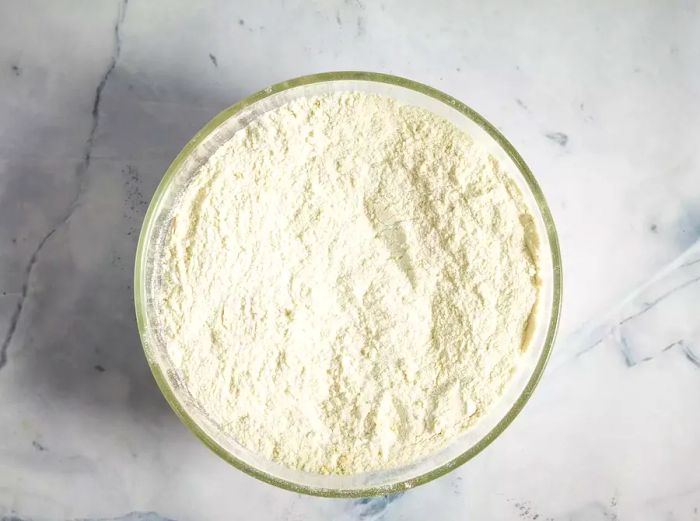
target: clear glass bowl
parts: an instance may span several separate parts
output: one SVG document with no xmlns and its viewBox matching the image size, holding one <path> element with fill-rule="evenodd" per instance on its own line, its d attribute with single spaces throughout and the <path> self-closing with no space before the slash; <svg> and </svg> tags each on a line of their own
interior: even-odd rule
<svg viewBox="0 0 700 521">
<path fill-rule="evenodd" d="M 428 482 L 446 473 L 470 459 L 492 442 L 512 421 L 528 400 L 542 374 L 551 351 L 559 319 L 562 281 L 560 253 L 554 223 L 538 184 L 520 155 L 495 127 L 466 105 L 435 89 L 407 79 L 383 74 L 362 72 L 330 72 L 302 77 L 274 85 L 247 98 L 221 112 L 200 130 L 182 150 L 165 173 L 149 206 L 141 232 L 136 255 L 134 288 L 137 322 L 146 357 L 159 387 L 168 402 L 186 426 L 218 455 L 239 469 L 268 483 L 298 492 L 329 497 L 362 497 L 397 492 Z M 179 195 L 197 170 L 217 148 L 237 131 L 262 114 L 296 98 L 329 93 L 336 91 L 360 91 L 381 94 L 411 105 L 422 107 L 447 119 L 470 134 L 494 156 L 519 186 L 535 220 L 542 242 L 542 280 L 537 327 L 520 366 L 501 398 L 477 423 L 442 449 L 408 465 L 397 468 L 352 475 L 322 475 L 292 469 L 265 459 L 224 436 L 191 397 L 173 369 L 155 324 L 156 318 L 153 312 L 154 293 L 157 287 L 155 263 Z"/>
</svg>

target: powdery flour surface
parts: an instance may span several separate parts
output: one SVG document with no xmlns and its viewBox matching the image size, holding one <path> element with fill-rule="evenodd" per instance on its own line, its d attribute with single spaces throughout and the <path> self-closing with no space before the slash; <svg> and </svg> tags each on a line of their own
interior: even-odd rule
<svg viewBox="0 0 700 521">
<path fill-rule="evenodd" d="M 200 170 L 182 196 L 162 252 L 158 313 L 169 356 L 187 389 L 223 431 L 249 449 L 288 466 L 312 472 L 344 474 L 400 466 L 435 451 L 473 424 L 497 399 L 517 366 L 538 295 L 537 235 L 519 192 L 498 166 L 469 136 L 430 112 L 375 95 L 350 92 L 296 100 L 257 119 L 221 147 Z"/>
</svg>

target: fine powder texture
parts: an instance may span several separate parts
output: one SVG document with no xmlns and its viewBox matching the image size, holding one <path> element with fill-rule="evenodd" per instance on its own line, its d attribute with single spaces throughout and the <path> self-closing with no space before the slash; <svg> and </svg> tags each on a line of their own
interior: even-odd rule
<svg viewBox="0 0 700 521">
<path fill-rule="evenodd" d="M 494 159 L 467 134 L 433 113 L 378 95 L 348 92 L 298 99 L 262 115 L 223 144 L 200 169 L 180 197 L 164 242 L 156 300 L 160 332 L 172 363 L 186 389 L 224 433 L 252 451 L 290 467 L 317 473 L 345 474 L 397 467 L 434 452 L 473 424 L 494 404 L 516 369 L 534 322 L 538 291 L 538 236 L 520 192 Z"/>
</svg>

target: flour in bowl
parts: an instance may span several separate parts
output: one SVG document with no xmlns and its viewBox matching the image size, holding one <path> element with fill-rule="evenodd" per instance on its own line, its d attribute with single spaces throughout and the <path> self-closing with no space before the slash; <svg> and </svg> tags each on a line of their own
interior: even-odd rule
<svg viewBox="0 0 700 521">
<path fill-rule="evenodd" d="M 170 359 L 184 386 L 222 431 L 252 451 L 289 467 L 317 473 L 348 474 L 401 466 L 434 452 L 474 424 L 497 400 L 516 369 L 532 327 L 538 295 L 538 236 L 521 194 L 497 162 L 466 133 L 428 111 L 373 94 L 347 92 L 298 99 L 262 115 L 223 144 L 200 169 L 180 198 L 162 252 L 156 301 L 158 320 Z"/>
</svg>

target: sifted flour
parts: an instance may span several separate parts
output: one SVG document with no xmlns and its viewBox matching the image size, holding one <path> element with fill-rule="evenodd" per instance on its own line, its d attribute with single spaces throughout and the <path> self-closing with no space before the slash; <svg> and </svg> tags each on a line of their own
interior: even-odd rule
<svg viewBox="0 0 700 521">
<path fill-rule="evenodd" d="M 511 376 L 526 345 L 538 294 L 538 237 L 520 194 L 493 158 L 453 125 L 427 111 L 375 95 L 349 92 L 299 99 L 263 115 L 235 135 L 207 161 L 184 192 L 172 220 L 159 273 L 158 316 L 169 355 L 186 388 L 223 431 L 250 450 L 291 467 L 314 472 L 344 474 L 405 465 L 436 450 L 474 423 L 498 398 Z"/>
</svg>

